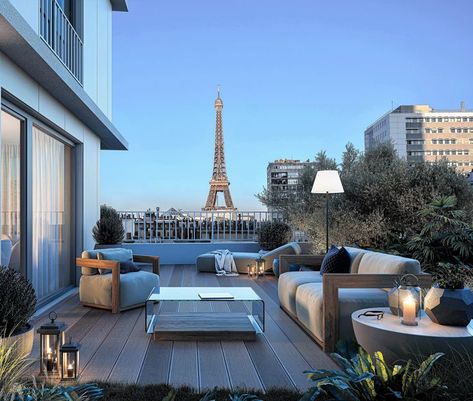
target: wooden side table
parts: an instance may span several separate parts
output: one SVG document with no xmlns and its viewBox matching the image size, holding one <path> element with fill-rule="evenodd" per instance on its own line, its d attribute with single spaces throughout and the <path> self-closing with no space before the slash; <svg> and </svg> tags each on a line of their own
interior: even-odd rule
<svg viewBox="0 0 473 401">
<path fill-rule="evenodd" d="M 377 351 L 381 351 L 388 362 L 392 362 L 402 359 L 406 360 L 420 357 L 424 357 L 437 352 L 448 354 L 456 351 L 460 353 L 466 349 L 473 353 L 473 321 L 466 327 L 456 327 L 439 325 L 432 322 L 428 316 L 423 313 L 418 326 L 408 326 L 401 324 L 399 317 L 392 314 L 389 308 L 374 308 L 362 309 L 352 313 L 352 322 L 357 342 L 368 352 L 372 354 Z M 368 317 L 361 314 L 374 310 L 384 311 L 384 317 L 378 321 L 376 317 Z"/>
</svg>

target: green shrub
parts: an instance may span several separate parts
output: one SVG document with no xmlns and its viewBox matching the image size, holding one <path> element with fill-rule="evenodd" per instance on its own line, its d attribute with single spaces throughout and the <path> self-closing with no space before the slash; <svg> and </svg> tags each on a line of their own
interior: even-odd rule
<svg viewBox="0 0 473 401">
<path fill-rule="evenodd" d="M 125 235 L 125 231 L 121 220 L 117 212 L 114 208 L 104 205 L 101 206 L 100 219 L 96 223 L 96 224 L 93 228 L 93 237 L 97 244 L 118 244 L 122 242 Z"/>
<path fill-rule="evenodd" d="M 268 221 L 262 223 L 258 232 L 258 239 L 260 247 L 265 250 L 272 250 L 285 244 L 289 242 L 292 238 L 292 231 L 289 225 L 283 222 L 277 221 Z"/>
<path fill-rule="evenodd" d="M 302 397 L 301 401 L 310 401 L 327 398 L 337 400 L 369 401 L 402 399 L 407 400 L 431 400 L 438 396 L 443 400 L 442 395 L 447 388 L 443 386 L 440 378 L 432 374 L 432 369 L 436 363 L 444 354 L 438 353 L 434 354 L 422 361 L 417 365 L 410 361 L 392 366 L 386 363 L 381 352 L 376 352 L 373 359 L 367 352 L 360 348 L 356 353 L 343 356 L 337 353 L 331 355 L 341 367 L 341 370 L 326 370 L 322 369 L 307 371 L 308 377 L 314 382 L 314 386 Z"/>
<path fill-rule="evenodd" d="M 0 336 L 5 335 L 11 335 L 22 331 L 28 323 L 35 311 L 36 305 L 36 296 L 35 291 L 31 283 L 18 272 L 13 269 L 5 267 L 0 267 Z"/>
</svg>

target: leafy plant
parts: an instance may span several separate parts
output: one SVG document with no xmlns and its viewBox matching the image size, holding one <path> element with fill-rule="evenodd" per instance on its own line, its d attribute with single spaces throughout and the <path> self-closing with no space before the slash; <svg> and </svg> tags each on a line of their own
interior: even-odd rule
<svg viewBox="0 0 473 401">
<path fill-rule="evenodd" d="M 96 223 L 92 230 L 93 236 L 97 244 L 118 244 L 122 242 L 125 236 L 125 231 L 121 220 L 117 212 L 114 208 L 104 205 L 101 206 L 100 219 Z"/>
<path fill-rule="evenodd" d="M 425 399 L 444 389 L 439 378 L 433 376 L 431 372 L 434 365 L 443 354 L 439 353 L 433 354 L 416 367 L 410 360 L 403 365 L 397 364 L 391 367 L 386 363 L 381 352 L 376 352 L 373 359 L 367 352 L 360 348 L 358 352 L 353 355 L 345 357 L 337 353 L 331 355 L 338 362 L 343 370 L 329 370 L 319 369 L 305 372 L 315 385 L 302 397 L 301 401 L 311 401 L 327 397 L 334 400 L 363 401 L 399 399 L 408 400 L 420 400 Z"/>
<path fill-rule="evenodd" d="M 28 355 L 22 354 L 19 351 L 18 341 L 9 341 L 5 340 L 0 341 L 0 400 L 7 399 L 9 394 L 15 393 L 18 389 L 26 372 L 32 361 L 28 359 Z"/>
<path fill-rule="evenodd" d="M 262 223 L 260 229 L 258 233 L 258 240 L 260 245 L 262 249 L 268 250 L 272 250 L 285 244 L 291 240 L 292 236 L 292 231 L 289 225 L 283 222 L 277 221 L 268 221 Z"/>
<path fill-rule="evenodd" d="M 5 267 L 0 267 L 0 335 L 12 335 L 24 330 L 35 311 L 36 305 L 36 296 L 35 291 L 31 283 L 18 272 L 13 269 Z"/>
<path fill-rule="evenodd" d="M 15 394 L 12 394 L 10 400 L 15 401 L 95 401 L 103 398 L 103 390 L 93 383 L 89 383 L 73 386 L 60 386 L 62 385 L 49 386 L 44 383 L 38 383 L 34 377 L 32 383 L 23 385 Z"/>
<path fill-rule="evenodd" d="M 425 268 L 431 271 L 435 271 L 439 263 L 462 264 L 473 264 L 473 228 L 468 224 L 466 212 L 458 208 L 458 202 L 456 196 L 442 196 L 436 198 L 418 213 L 419 218 L 424 222 L 423 226 L 419 233 L 411 237 L 407 244 L 407 248 L 417 260 L 418 259 Z"/>
<path fill-rule="evenodd" d="M 472 269 L 464 265 L 459 265 L 448 263 L 439 263 L 438 267 L 434 270 L 433 275 L 433 281 L 438 288 L 449 289 L 461 289 L 465 287 L 466 283 L 471 282 L 473 274 Z"/>
</svg>

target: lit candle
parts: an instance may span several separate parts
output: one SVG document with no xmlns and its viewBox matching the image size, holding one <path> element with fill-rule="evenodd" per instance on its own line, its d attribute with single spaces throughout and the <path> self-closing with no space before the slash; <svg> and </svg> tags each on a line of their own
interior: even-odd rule
<svg viewBox="0 0 473 401">
<path fill-rule="evenodd" d="M 67 376 L 68 378 L 72 378 L 73 376 L 73 364 L 69 363 L 71 364 L 68 364 L 67 371 Z"/>
<path fill-rule="evenodd" d="M 414 298 L 410 295 L 403 301 L 403 311 L 402 309 L 403 314 L 402 323 L 406 325 L 412 326 L 416 326 L 418 324 L 416 320 L 417 311 L 416 302 Z"/>
<path fill-rule="evenodd" d="M 46 365 L 48 373 L 53 371 L 54 364 L 53 363 L 53 358 L 52 349 L 50 348 L 48 348 L 47 357 Z"/>
</svg>

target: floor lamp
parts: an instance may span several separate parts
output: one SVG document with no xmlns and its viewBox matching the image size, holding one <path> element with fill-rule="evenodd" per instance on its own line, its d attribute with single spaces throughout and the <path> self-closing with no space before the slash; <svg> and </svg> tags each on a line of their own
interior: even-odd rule
<svg viewBox="0 0 473 401">
<path fill-rule="evenodd" d="M 325 194 L 326 200 L 326 247 L 327 253 L 329 248 L 329 194 L 342 193 L 344 192 L 344 190 L 337 170 L 321 170 L 317 172 L 311 192 L 319 194 Z"/>
</svg>

